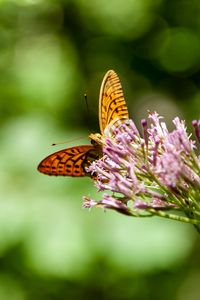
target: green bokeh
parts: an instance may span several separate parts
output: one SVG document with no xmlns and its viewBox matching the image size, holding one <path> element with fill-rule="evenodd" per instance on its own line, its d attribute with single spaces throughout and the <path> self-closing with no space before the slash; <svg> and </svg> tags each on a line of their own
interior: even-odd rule
<svg viewBox="0 0 200 300">
<path fill-rule="evenodd" d="M 158 51 L 158 59 L 163 67 L 167 71 L 177 73 L 190 73 L 190 74 L 194 73 L 199 69 L 200 61 L 200 40 L 199 35 L 194 33 L 194 32 L 184 28 L 177 28 L 171 29 L 160 33 L 160 39 L 162 40 Z"/>
<path fill-rule="evenodd" d="M 83 194 L 100 199 L 102 195 L 96 191 L 90 178 L 65 178 L 49 177 L 38 173 L 36 169 L 39 161 L 53 151 L 74 145 L 89 143 L 88 133 L 98 131 L 98 93 L 103 76 L 108 69 L 115 69 L 121 78 L 131 118 L 139 124 L 141 118 L 147 117 L 147 110 L 156 110 L 165 117 L 169 127 L 173 117 L 177 115 L 186 119 L 189 129 L 191 120 L 199 118 L 200 108 L 200 73 L 199 69 L 200 25 L 198 14 L 200 6 L 198 0 L 191 0 L 189 7 L 186 1 L 175 0 L 167 1 L 136 0 L 122 1 L 71 1 L 63 0 L 53 1 L 43 0 L 5 1 L 1 0 L 0 5 L 0 153 L 1 160 L 0 183 L 0 299 L 6 300 L 111 299 L 175 300 L 186 299 L 197 300 L 200 296 L 199 280 L 200 276 L 199 239 L 194 229 L 188 225 L 153 218 L 146 220 L 129 218 L 113 212 L 104 212 L 95 208 L 90 212 L 81 208 Z M 66 141 L 64 145 L 50 146 L 53 142 Z M 85 104 L 84 93 L 87 93 L 89 112 Z"/>
</svg>

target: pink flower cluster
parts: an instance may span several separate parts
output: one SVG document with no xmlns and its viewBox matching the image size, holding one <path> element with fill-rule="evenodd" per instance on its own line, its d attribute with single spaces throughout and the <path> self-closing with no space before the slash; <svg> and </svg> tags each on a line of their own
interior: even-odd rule
<svg viewBox="0 0 200 300">
<path fill-rule="evenodd" d="M 197 144 L 187 132 L 185 122 L 176 117 L 173 122 L 175 128 L 170 132 L 167 128 L 166 124 L 156 112 L 149 114 L 148 120 L 141 120 L 143 134 L 140 134 L 133 121 L 129 120 L 118 123 L 110 137 L 102 137 L 103 141 L 103 157 L 93 162 L 88 170 L 92 174 L 96 174 L 95 183 L 99 191 L 111 191 L 106 193 L 101 201 L 96 201 L 86 197 L 83 206 L 86 207 L 98 206 L 113 209 L 128 215 L 139 216 L 152 215 L 159 211 L 171 210 L 175 212 L 182 211 L 187 217 L 200 219 L 200 157 L 197 156 Z M 200 142 L 200 121 L 193 121 L 193 125 L 197 141 Z"/>
</svg>

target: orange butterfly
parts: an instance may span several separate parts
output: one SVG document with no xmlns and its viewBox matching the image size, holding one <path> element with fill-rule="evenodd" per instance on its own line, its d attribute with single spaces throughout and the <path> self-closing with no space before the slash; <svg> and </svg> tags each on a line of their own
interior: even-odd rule
<svg viewBox="0 0 200 300">
<path fill-rule="evenodd" d="M 118 76 L 113 70 L 109 70 L 104 76 L 100 90 L 99 99 L 99 123 L 101 134 L 90 134 L 91 141 L 92 145 L 86 145 L 76 146 L 58 151 L 48 156 L 41 161 L 38 167 L 38 171 L 45 174 L 50 175 L 59 176 L 57 175 L 68 176 L 73 176 L 77 177 L 89 175 L 86 169 L 92 162 L 97 159 L 101 156 L 102 140 L 102 136 L 106 135 L 112 125 L 119 120 L 125 120 L 129 118 L 126 104 L 123 93 L 122 87 Z"/>
</svg>

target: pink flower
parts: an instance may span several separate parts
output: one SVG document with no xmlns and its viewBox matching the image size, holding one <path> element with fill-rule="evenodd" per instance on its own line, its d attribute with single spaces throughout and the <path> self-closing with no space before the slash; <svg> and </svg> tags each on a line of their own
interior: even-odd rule
<svg viewBox="0 0 200 300">
<path fill-rule="evenodd" d="M 141 122 L 143 130 L 143 136 L 141 136 L 132 120 L 126 120 L 126 122 L 118 122 L 111 137 L 102 137 L 103 141 L 103 157 L 92 163 L 88 170 L 89 172 L 97 174 L 95 183 L 98 189 L 102 191 L 111 191 L 111 195 L 105 194 L 102 201 L 94 203 L 89 206 L 100 206 L 106 208 L 111 208 L 126 214 L 135 216 L 144 215 L 145 210 L 149 215 L 156 214 L 162 210 L 174 210 L 175 214 L 178 209 L 193 219 L 197 218 L 200 223 L 200 160 L 196 153 L 196 143 L 187 132 L 185 122 L 176 117 L 173 121 L 175 127 L 173 131 L 169 132 L 166 125 L 155 111 L 154 113 L 149 113 L 150 126 L 147 128 L 147 122 L 144 118 Z M 198 142 L 200 140 L 200 121 L 193 121 L 193 125 Z M 87 203 L 90 201 L 87 197 Z"/>
</svg>

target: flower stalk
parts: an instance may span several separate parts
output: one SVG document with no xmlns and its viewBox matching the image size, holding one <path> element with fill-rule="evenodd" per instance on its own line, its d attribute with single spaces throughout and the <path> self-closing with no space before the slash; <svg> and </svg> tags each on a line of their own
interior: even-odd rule
<svg viewBox="0 0 200 300">
<path fill-rule="evenodd" d="M 98 202 L 85 196 L 83 207 L 90 208 L 94 206 L 115 210 L 126 215 L 137 217 L 158 216 L 170 219 L 193 224 L 200 233 L 200 156 L 197 155 L 198 143 L 200 143 L 200 121 L 192 121 L 196 140 L 191 139 L 191 135 L 188 135 L 185 122 L 177 117 L 173 120 L 174 128 L 171 132 L 168 130 L 166 124 L 156 112 L 154 113 L 149 113 L 148 120 L 143 119 L 141 123 L 143 131 L 142 136 L 131 119 L 121 122 L 117 121 L 109 137 L 102 137 L 103 153 L 102 158 L 93 162 L 88 169 L 91 175 L 95 174 L 95 185 L 99 191 L 107 191 L 102 200 Z"/>
</svg>

